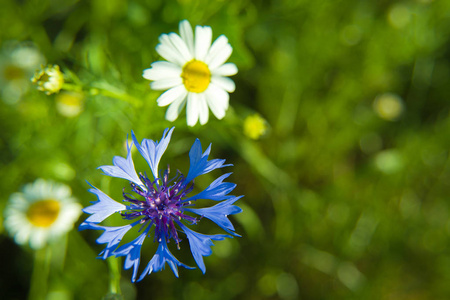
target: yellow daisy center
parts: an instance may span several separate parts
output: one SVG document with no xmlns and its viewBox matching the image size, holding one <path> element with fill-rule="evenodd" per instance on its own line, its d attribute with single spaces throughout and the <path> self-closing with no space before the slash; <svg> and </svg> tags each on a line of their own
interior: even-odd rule
<svg viewBox="0 0 450 300">
<path fill-rule="evenodd" d="M 41 227 L 50 227 L 58 217 L 60 210 L 60 204 L 58 201 L 51 199 L 47 199 L 45 200 L 37 201 L 30 205 L 26 214 L 28 219 L 34 226 Z"/>
<path fill-rule="evenodd" d="M 204 62 L 200 61 L 194 59 L 184 65 L 181 76 L 183 79 L 183 83 L 186 89 L 190 92 L 200 93 L 205 91 L 209 85 L 211 79 L 211 75 L 210 71 L 208 67 Z"/>
</svg>

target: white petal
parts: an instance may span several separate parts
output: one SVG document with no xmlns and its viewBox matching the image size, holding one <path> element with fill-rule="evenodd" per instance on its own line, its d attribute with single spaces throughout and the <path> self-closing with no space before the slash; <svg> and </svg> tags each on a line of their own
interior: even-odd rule
<svg viewBox="0 0 450 300">
<path fill-rule="evenodd" d="M 193 126 L 197 123 L 199 116 L 199 102 L 198 95 L 195 93 L 188 93 L 187 98 L 187 108 L 186 112 L 187 118 L 187 122 L 188 126 Z"/>
<path fill-rule="evenodd" d="M 204 61 L 205 56 L 208 52 L 211 45 L 212 36 L 212 32 L 211 27 L 207 26 L 201 27 L 203 26 L 196 26 L 195 37 L 195 58 L 198 60 Z"/>
<path fill-rule="evenodd" d="M 17 233 L 14 237 L 15 242 L 22 245 L 26 243 L 29 239 L 31 232 L 31 226 L 27 226 L 24 224 L 23 228 L 19 231 Z"/>
<path fill-rule="evenodd" d="M 211 57 L 211 60 L 208 65 L 211 70 L 213 70 L 224 64 L 228 59 L 231 55 L 232 51 L 232 47 L 228 44 L 226 44 L 215 56 Z"/>
<path fill-rule="evenodd" d="M 172 103 L 168 108 L 166 112 L 165 118 L 169 121 L 171 121 L 171 122 L 177 119 L 180 113 L 184 107 L 186 103 L 186 97 L 182 98 L 179 98 Z"/>
<path fill-rule="evenodd" d="M 229 78 L 220 76 L 212 76 L 211 78 L 211 82 L 217 85 L 225 90 L 229 92 L 234 92 L 235 88 L 235 84 L 234 81 Z"/>
<path fill-rule="evenodd" d="M 156 80 L 165 79 L 173 77 L 178 77 L 181 75 L 182 71 L 181 67 L 173 63 L 164 61 L 158 61 L 151 64 L 151 68 L 147 69 L 144 70 L 143 75 L 144 78 L 150 80 Z"/>
<path fill-rule="evenodd" d="M 221 88 L 218 87 L 213 84 L 211 84 L 205 92 L 207 103 L 209 107 L 213 113 L 218 119 L 222 119 L 225 115 L 226 110 L 228 109 L 229 103 L 229 95 L 226 91 Z"/>
<path fill-rule="evenodd" d="M 227 63 L 225 64 L 224 64 L 214 70 L 211 70 L 211 71 L 213 75 L 226 76 L 230 76 L 234 75 L 239 71 L 234 63 Z"/>
<path fill-rule="evenodd" d="M 225 35 L 220 35 L 213 43 L 210 48 L 205 58 L 205 63 L 209 64 L 212 59 L 220 52 L 222 48 L 226 46 L 228 44 L 228 40 Z"/>
<path fill-rule="evenodd" d="M 151 82 L 150 85 L 153 90 L 163 90 L 171 88 L 182 84 L 182 80 L 180 76 L 179 78 L 173 78 L 163 79 Z"/>
<path fill-rule="evenodd" d="M 179 29 L 182 40 L 183 39 L 187 46 L 192 56 L 194 56 L 194 43 L 193 32 L 192 28 L 190 24 L 187 20 L 184 20 L 179 23 Z"/>
<path fill-rule="evenodd" d="M 162 107 L 170 104 L 179 99 L 177 98 L 185 98 L 187 94 L 187 92 L 184 86 L 185 85 L 179 85 L 168 90 L 161 95 L 157 100 L 158 106 Z"/>
<path fill-rule="evenodd" d="M 179 54 L 178 52 L 171 43 L 163 42 L 165 43 L 158 44 L 155 48 L 159 55 L 163 57 L 165 59 L 180 66 L 182 66 L 186 63 Z"/>
<path fill-rule="evenodd" d="M 181 56 L 186 62 L 191 60 L 193 59 L 193 55 L 192 55 L 183 39 L 181 37 L 174 33 L 170 33 L 169 36 L 170 40 L 173 45 L 177 50 L 179 52 Z"/>
<path fill-rule="evenodd" d="M 198 94 L 197 94 L 199 102 L 199 120 L 201 125 L 203 125 L 207 123 L 209 118 L 209 112 L 208 107 L 204 93 L 200 93 Z"/>
<path fill-rule="evenodd" d="M 29 243 L 31 248 L 34 249 L 38 249 L 42 248 L 44 244 L 48 241 L 48 235 L 46 230 L 40 229 L 36 229 L 30 236 Z"/>
</svg>

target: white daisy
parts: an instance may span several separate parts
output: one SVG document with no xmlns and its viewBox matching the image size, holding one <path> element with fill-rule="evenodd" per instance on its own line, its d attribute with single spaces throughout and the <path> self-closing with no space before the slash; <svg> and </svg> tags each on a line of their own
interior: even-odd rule
<svg viewBox="0 0 450 300">
<path fill-rule="evenodd" d="M 235 90 L 235 83 L 230 78 L 224 77 L 236 74 L 238 70 L 234 63 L 225 63 L 232 53 L 232 48 L 225 36 L 221 34 L 211 45 L 212 37 L 212 31 L 210 26 L 195 26 L 195 37 L 189 21 L 185 20 L 180 22 L 179 26 L 180 36 L 175 33 L 163 34 L 159 37 L 160 44 L 156 45 L 156 50 L 166 61 L 158 61 L 151 64 L 151 68 L 144 70 L 143 78 L 154 81 L 149 85 L 155 90 L 167 90 L 156 100 L 159 106 L 169 106 L 166 112 L 166 120 L 174 121 L 186 104 L 187 125 L 194 126 L 199 121 L 202 125 L 208 122 L 209 114 L 208 107 L 218 119 L 223 119 L 229 104 L 229 94 Z"/>
<path fill-rule="evenodd" d="M 15 242 L 21 245 L 29 244 L 31 248 L 36 249 L 41 248 L 50 241 L 63 235 L 72 229 L 74 224 L 80 215 L 82 207 L 71 195 L 71 189 L 65 185 L 39 179 L 33 183 L 25 185 L 22 192 L 12 194 L 6 207 L 4 213 L 4 225 L 6 229 L 14 238 Z"/>
</svg>

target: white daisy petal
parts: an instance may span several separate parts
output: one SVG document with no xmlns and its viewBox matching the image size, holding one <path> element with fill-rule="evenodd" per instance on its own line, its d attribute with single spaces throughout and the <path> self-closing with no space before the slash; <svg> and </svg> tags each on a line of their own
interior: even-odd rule
<svg viewBox="0 0 450 300">
<path fill-rule="evenodd" d="M 167 60 L 180 66 L 184 66 L 185 62 L 180 56 L 178 52 L 171 43 L 168 45 L 165 43 L 161 43 L 156 46 L 156 50 L 160 56 Z"/>
<path fill-rule="evenodd" d="M 198 94 L 199 106 L 199 120 L 201 125 L 203 125 L 207 123 L 209 118 L 209 112 L 208 107 L 204 93 L 200 93 L 202 94 Z"/>
<path fill-rule="evenodd" d="M 204 59 L 210 48 L 212 39 L 212 32 L 211 27 L 207 26 L 196 26 L 195 35 L 195 58 L 198 60 L 204 61 Z"/>
<path fill-rule="evenodd" d="M 29 243 L 31 248 L 36 249 L 40 249 L 45 243 L 48 240 L 46 232 L 48 232 L 41 229 L 37 229 L 39 230 L 34 230 L 34 231 L 30 236 Z"/>
<path fill-rule="evenodd" d="M 21 245 L 29 244 L 30 247 L 35 250 L 43 247 L 51 239 L 57 238 L 69 231 L 81 213 L 81 205 L 75 202 L 75 198 L 71 198 L 71 191 L 69 186 L 39 179 L 33 183 L 25 185 L 21 193 L 14 193 L 9 199 L 5 211 L 4 225 L 9 234 L 14 237 L 15 242 Z"/>
<path fill-rule="evenodd" d="M 220 35 L 213 43 L 210 48 L 205 58 L 205 62 L 209 64 L 209 63 L 221 50 L 224 47 L 228 44 L 228 40 L 225 35 Z"/>
<path fill-rule="evenodd" d="M 193 59 L 193 56 L 187 46 L 183 39 L 178 35 L 174 33 L 170 33 L 169 36 L 170 40 L 173 45 L 178 51 L 183 59 L 187 62 Z"/>
<path fill-rule="evenodd" d="M 213 70 L 225 63 L 231 55 L 232 51 L 232 47 L 228 44 L 226 44 L 215 56 L 211 57 L 211 61 L 208 64 L 211 70 Z"/>
<path fill-rule="evenodd" d="M 239 71 L 234 63 L 226 63 L 222 65 L 214 70 L 212 70 L 212 74 L 214 75 L 225 76 L 230 76 L 234 75 Z"/>
<path fill-rule="evenodd" d="M 221 88 L 216 86 L 212 83 L 205 92 L 205 96 L 207 101 L 207 103 L 212 112 L 216 117 L 216 118 L 221 119 L 225 116 L 225 113 L 228 108 L 229 104 L 229 95 L 226 91 Z"/>
<path fill-rule="evenodd" d="M 170 78 L 158 80 L 151 82 L 150 85 L 153 90 L 165 90 L 182 84 L 182 78 L 180 77 L 178 78 Z"/>
<path fill-rule="evenodd" d="M 179 26 L 179 30 L 181 37 L 184 41 L 192 56 L 194 56 L 194 41 L 193 32 L 192 28 L 190 24 L 187 20 L 184 20 L 180 22 Z"/>
<path fill-rule="evenodd" d="M 26 228 L 23 228 L 15 234 L 14 239 L 16 243 L 22 245 L 26 243 L 29 239 L 31 233 L 31 229 L 29 227 L 23 226 Z"/>
<path fill-rule="evenodd" d="M 188 93 L 187 98 L 187 107 L 186 111 L 187 117 L 187 122 L 188 126 L 193 126 L 197 123 L 199 116 L 199 103 L 198 94 L 194 93 Z"/>
<path fill-rule="evenodd" d="M 234 81 L 229 78 L 220 76 L 212 76 L 211 78 L 211 82 L 222 88 L 228 92 L 234 92 L 235 88 L 235 84 Z"/>
<path fill-rule="evenodd" d="M 184 86 L 185 85 L 179 85 L 168 90 L 161 95 L 157 100 L 158 106 L 162 107 L 170 104 L 178 100 L 178 98 L 185 98 L 187 94 L 187 92 Z"/>
<path fill-rule="evenodd" d="M 186 97 L 182 98 L 179 98 L 172 103 L 168 108 L 166 112 L 165 118 L 169 121 L 173 122 L 174 121 L 177 119 L 180 113 L 184 107 L 186 103 Z"/>
<path fill-rule="evenodd" d="M 179 77 L 182 71 L 181 67 L 173 63 L 164 61 L 158 61 L 151 64 L 151 68 L 143 70 L 143 76 L 145 79 L 152 80 L 157 80 L 169 78 L 174 77 Z"/>
</svg>

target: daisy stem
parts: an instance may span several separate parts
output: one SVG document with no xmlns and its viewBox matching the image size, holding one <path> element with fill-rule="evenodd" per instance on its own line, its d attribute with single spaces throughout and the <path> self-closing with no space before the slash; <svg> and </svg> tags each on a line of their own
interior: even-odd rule
<svg viewBox="0 0 450 300">
<path fill-rule="evenodd" d="M 63 90 L 72 91 L 81 92 L 82 90 L 82 86 L 75 84 L 68 83 L 64 83 L 62 87 Z"/>
<path fill-rule="evenodd" d="M 51 251 L 50 247 L 46 246 L 44 248 L 36 250 L 35 253 L 34 262 L 30 287 L 28 298 L 28 300 L 43 300 L 46 298 L 47 290 L 47 283 L 48 279 L 50 262 L 51 258 Z"/>
<path fill-rule="evenodd" d="M 109 289 L 111 294 L 121 294 L 120 283 L 120 278 L 121 276 L 120 271 L 120 267 L 119 265 L 120 259 L 116 258 L 108 258 L 107 261 L 109 269 L 110 275 L 110 285 Z"/>
<path fill-rule="evenodd" d="M 118 91 L 114 91 L 97 87 L 90 87 L 92 88 L 88 88 L 88 93 L 93 96 L 97 95 L 101 95 L 112 98 L 127 102 L 137 107 L 141 106 L 142 102 L 138 99 L 124 92 Z M 64 83 L 62 87 L 62 89 L 67 91 L 82 92 L 84 88 L 80 85 L 69 83 Z"/>
<path fill-rule="evenodd" d="M 141 106 L 142 102 L 138 99 L 126 93 L 121 92 L 117 92 L 105 89 L 98 88 L 94 88 L 90 89 L 90 95 L 95 95 L 99 94 L 108 97 L 113 98 L 127 102 L 137 107 Z"/>
</svg>

